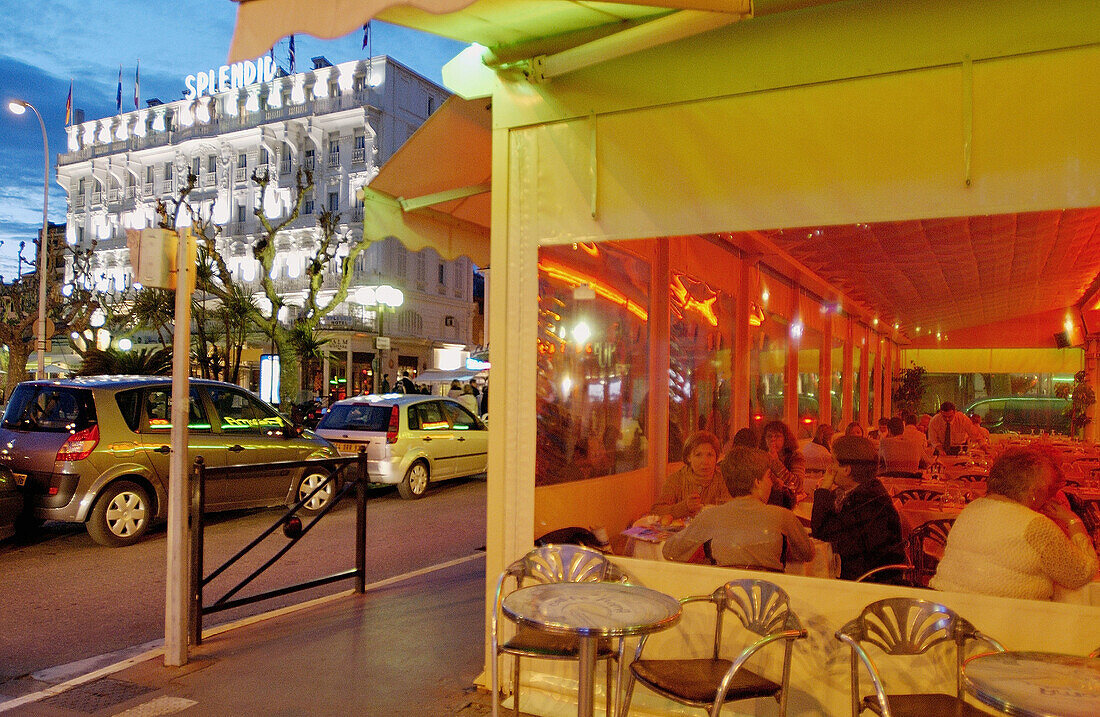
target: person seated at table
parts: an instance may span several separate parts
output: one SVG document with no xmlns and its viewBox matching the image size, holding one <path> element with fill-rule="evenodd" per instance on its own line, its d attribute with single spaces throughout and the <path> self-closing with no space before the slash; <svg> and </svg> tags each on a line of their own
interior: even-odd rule
<svg viewBox="0 0 1100 717">
<path fill-rule="evenodd" d="M 723 480 L 717 477 L 716 472 L 720 442 L 716 435 L 707 431 L 697 431 L 689 435 L 683 446 L 684 466 L 666 478 L 661 494 L 650 510 L 651 514 L 676 518 L 692 517 L 698 513 L 704 505 L 713 505 L 728 501 L 730 497 Z"/>
<path fill-rule="evenodd" d="M 856 421 L 852 421 L 846 426 L 843 436 L 852 436 L 865 437 L 865 433 L 862 425 Z"/>
<path fill-rule="evenodd" d="M 932 416 L 925 413 L 920 415 L 916 427 L 927 439 L 928 433 L 928 429 Z"/>
<path fill-rule="evenodd" d="M 983 437 L 986 442 L 988 442 L 990 437 L 990 431 L 982 426 L 983 421 L 982 416 L 976 413 L 972 413 L 969 417 L 979 434 Z"/>
<path fill-rule="evenodd" d="M 918 478 L 922 467 L 931 463 L 931 458 L 924 446 L 920 445 L 904 436 L 904 425 L 901 417 L 893 417 L 888 420 L 888 435 L 879 442 L 878 454 L 879 458 L 879 472 L 895 475 L 904 474 Z"/>
<path fill-rule="evenodd" d="M 924 452 L 928 445 L 926 432 L 918 428 L 918 419 L 916 415 L 909 411 L 905 411 L 902 415 L 904 426 L 902 436 L 917 445 Z"/>
<path fill-rule="evenodd" d="M 987 482 L 987 494 L 967 505 L 957 518 L 949 534 L 943 557 L 929 585 L 938 590 L 976 593 L 1006 597 L 1051 600 L 1056 585 L 1071 590 L 1083 587 L 1096 576 L 1098 565 L 1097 554 L 1081 521 L 1057 497 L 1064 484 L 1064 477 L 1050 455 L 1035 447 L 1008 448 L 993 464 Z M 1057 524 L 1065 524 L 1068 535 Z"/>
<path fill-rule="evenodd" d="M 983 445 L 988 443 L 966 415 L 958 411 L 952 402 L 944 402 L 935 416 L 931 418 L 928 427 L 928 440 L 934 451 L 946 455 L 958 455 L 969 442 Z"/>
<path fill-rule="evenodd" d="M 854 436 L 843 436 L 834 443 L 835 466 L 826 472 L 815 491 L 811 516 L 811 532 L 814 537 L 832 544 L 834 552 L 840 556 L 841 579 L 854 580 L 872 569 L 887 565 L 905 563 L 901 519 L 887 490 L 875 475 L 878 458 L 870 439 Z M 893 582 L 900 578 L 899 572 L 884 571 L 871 578 L 879 582 Z"/>
<path fill-rule="evenodd" d="M 759 447 L 770 456 L 769 471 L 773 479 L 774 485 L 768 501 L 771 504 L 793 509 L 805 478 L 805 459 L 791 430 L 784 421 L 774 420 L 765 425 Z"/>
<path fill-rule="evenodd" d="M 800 448 L 805 460 L 805 467 L 807 471 L 812 470 L 823 471 L 831 465 L 833 459 L 830 447 L 833 430 L 828 424 L 819 424 L 816 429 L 812 440 L 799 442 Z"/>
<path fill-rule="evenodd" d="M 725 566 L 781 571 L 784 566 L 784 541 L 787 547 L 786 559 L 793 561 L 808 561 L 813 558 L 814 548 L 809 536 L 796 516 L 788 509 L 766 503 L 772 489 L 772 479 L 768 471 L 773 459 L 765 452 L 754 448 L 734 447 L 718 466 L 728 492 L 733 498 L 723 505 L 705 507 L 690 524 L 665 542 L 662 551 L 666 560 L 687 561 L 702 547 L 714 563 Z"/>
<path fill-rule="evenodd" d="M 875 430 L 870 431 L 867 437 L 874 442 L 876 442 L 888 435 L 888 417 L 880 417 L 877 422 L 877 426 Z"/>
</svg>

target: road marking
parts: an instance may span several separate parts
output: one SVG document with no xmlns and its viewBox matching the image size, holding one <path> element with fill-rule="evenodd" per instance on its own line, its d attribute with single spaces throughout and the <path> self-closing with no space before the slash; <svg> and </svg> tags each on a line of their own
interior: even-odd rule
<svg viewBox="0 0 1100 717">
<path fill-rule="evenodd" d="M 113 717 L 157 717 L 161 715 L 168 715 L 177 713 L 197 704 L 197 701 L 179 697 L 161 696 L 142 704 L 138 705 L 115 714 Z"/>
<path fill-rule="evenodd" d="M 127 658 L 72 678 L 39 691 L 4 701 L 0 698 L 0 713 L 59 694 L 67 690 L 163 655 L 163 640 L 157 640 L 143 645 L 39 671 L 34 674 L 36 678 L 46 674 L 61 677 L 71 674 L 80 666 L 89 666 L 102 663 L 109 658 L 117 659 L 120 655 L 129 654 Z M 354 594 L 354 589 L 327 596 L 216 626 L 203 630 L 204 639 L 224 632 L 311 607 Z M 484 558 L 486 553 L 478 552 L 473 554 L 380 580 L 365 586 L 365 591 L 369 592 L 413 578 Z M 169 711 L 148 714 L 170 714 Z M 120 713 L 128 717 L 134 717 L 128 713 Z M 152 649 L 136 652 L 148 647 Z"/>
</svg>

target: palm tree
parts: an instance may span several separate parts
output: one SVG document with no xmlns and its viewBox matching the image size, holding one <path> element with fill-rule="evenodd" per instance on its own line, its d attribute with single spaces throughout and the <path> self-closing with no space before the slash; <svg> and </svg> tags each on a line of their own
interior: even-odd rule
<svg viewBox="0 0 1100 717">
<path fill-rule="evenodd" d="M 120 375 L 167 376 L 172 374 L 172 352 L 169 348 L 135 350 L 126 352 L 111 348 L 104 350 L 90 348 L 84 356 L 80 369 L 75 373 L 80 376 L 103 375 Z"/>
<path fill-rule="evenodd" d="M 154 329 L 157 334 L 161 346 L 166 349 L 170 348 L 171 328 L 175 315 L 174 292 L 165 289 L 145 287 L 135 295 L 131 314 L 135 322 L 139 325 Z"/>
</svg>

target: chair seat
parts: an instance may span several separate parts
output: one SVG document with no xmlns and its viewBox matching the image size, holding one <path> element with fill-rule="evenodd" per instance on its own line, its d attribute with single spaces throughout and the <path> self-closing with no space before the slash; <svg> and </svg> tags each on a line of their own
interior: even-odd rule
<svg viewBox="0 0 1100 717">
<path fill-rule="evenodd" d="M 888 694 L 887 696 L 891 712 L 894 717 L 928 717 L 934 715 L 938 717 L 988 717 L 988 713 L 954 696 L 940 693 L 928 694 Z M 873 694 L 863 698 L 864 708 L 880 713 L 878 701 Z"/>
<path fill-rule="evenodd" d="M 579 659 L 579 638 L 575 636 L 554 634 L 521 625 L 514 636 L 498 648 L 503 652 L 528 656 L 549 658 L 572 659 Z M 597 659 L 605 659 L 616 656 L 617 652 L 608 638 L 602 638 L 597 641 Z"/>
<path fill-rule="evenodd" d="M 639 660 L 632 663 L 630 667 L 636 678 L 659 691 L 687 702 L 711 704 L 715 700 L 720 683 L 732 664 L 731 660 L 717 659 L 684 659 L 680 660 Z M 775 695 L 782 689 L 780 685 L 742 666 L 734 676 L 726 696 L 726 701 L 755 698 Z"/>
</svg>

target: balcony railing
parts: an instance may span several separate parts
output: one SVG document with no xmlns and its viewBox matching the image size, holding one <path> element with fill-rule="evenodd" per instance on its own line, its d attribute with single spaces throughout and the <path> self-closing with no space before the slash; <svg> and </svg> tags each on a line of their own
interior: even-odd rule
<svg viewBox="0 0 1100 717">
<path fill-rule="evenodd" d="M 291 173 L 291 161 L 289 158 L 285 158 L 280 161 L 280 174 L 286 175 Z"/>
<path fill-rule="evenodd" d="M 361 222 L 363 219 L 363 206 L 355 206 L 351 208 L 350 214 L 351 221 Z"/>
<path fill-rule="evenodd" d="M 102 203 L 103 199 L 103 191 L 93 191 L 91 199 L 92 203 L 97 205 Z"/>
<path fill-rule="evenodd" d="M 154 185 L 152 181 L 148 181 L 143 184 L 143 194 L 148 196 L 153 194 L 153 189 Z"/>
<path fill-rule="evenodd" d="M 352 161 L 356 164 L 364 164 L 366 160 L 366 148 L 355 148 L 353 151 L 353 156 Z"/>
<path fill-rule="evenodd" d="M 304 158 L 302 164 L 303 168 L 312 171 L 315 169 L 315 157 L 308 156 Z"/>
<path fill-rule="evenodd" d="M 216 172 L 208 172 L 202 175 L 201 186 L 206 187 L 210 187 L 216 185 Z"/>
<path fill-rule="evenodd" d="M 340 157 L 338 152 L 329 152 L 327 159 L 327 164 L 328 168 L 335 168 L 339 167 L 340 163 Z"/>
<path fill-rule="evenodd" d="M 167 180 L 162 180 L 159 185 L 159 194 L 170 194 L 174 192 L 174 184 L 173 180 L 169 179 Z"/>
<path fill-rule="evenodd" d="M 235 182 L 243 182 L 247 177 L 247 167 L 235 167 L 234 178 Z"/>
</svg>

